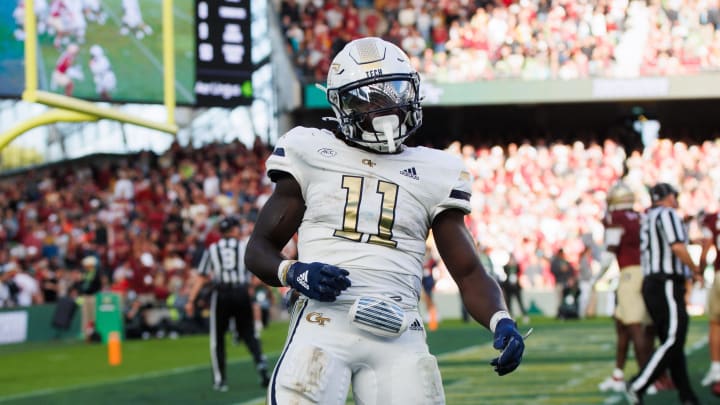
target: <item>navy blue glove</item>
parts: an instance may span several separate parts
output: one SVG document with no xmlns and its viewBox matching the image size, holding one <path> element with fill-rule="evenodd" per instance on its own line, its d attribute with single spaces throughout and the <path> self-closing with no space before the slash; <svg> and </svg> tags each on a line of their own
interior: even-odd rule
<svg viewBox="0 0 720 405">
<path fill-rule="evenodd" d="M 286 276 L 286 280 L 287 284 L 309 298 L 327 302 L 335 301 L 337 296 L 351 285 L 350 279 L 348 278 L 349 272 L 343 269 L 328 264 L 317 262 L 310 263 L 296 262 L 289 267 Z"/>
<path fill-rule="evenodd" d="M 500 377 L 515 370 L 519 365 L 521 361 L 525 346 L 523 338 L 519 332 L 515 323 L 512 319 L 506 318 L 501 320 L 497 323 L 494 335 L 493 347 L 501 352 L 499 356 L 491 361 L 491 364 Z"/>
</svg>

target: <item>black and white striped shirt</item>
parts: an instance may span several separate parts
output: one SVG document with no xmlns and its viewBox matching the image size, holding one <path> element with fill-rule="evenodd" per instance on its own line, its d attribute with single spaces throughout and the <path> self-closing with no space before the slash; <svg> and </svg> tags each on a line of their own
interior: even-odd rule
<svg viewBox="0 0 720 405">
<path fill-rule="evenodd" d="M 683 222 L 673 208 L 657 206 L 649 209 L 642 218 L 640 234 L 641 244 L 641 263 L 644 275 L 661 274 L 675 276 L 686 276 L 690 273 L 686 266 L 672 251 L 671 246 L 675 243 L 688 243 L 687 231 Z"/>
<path fill-rule="evenodd" d="M 200 274 L 211 277 L 217 285 L 226 286 L 236 286 L 249 283 L 250 278 L 250 274 L 246 269 L 244 265 L 244 257 L 246 246 L 246 242 L 233 238 L 223 238 L 208 247 L 208 249 L 204 252 L 198 268 Z"/>
</svg>

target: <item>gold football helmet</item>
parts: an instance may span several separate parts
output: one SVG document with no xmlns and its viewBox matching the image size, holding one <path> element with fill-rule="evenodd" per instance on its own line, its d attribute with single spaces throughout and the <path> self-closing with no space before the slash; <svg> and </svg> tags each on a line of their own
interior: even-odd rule
<svg viewBox="0 0 720 405">
<path fill-rule="evenodd" d="M 618 182 L 609 189 L 607 195 L 607 204 L 609 209 L 616 209 L 631 208 L 635 201 L 635 197 L 634 193 L 631 188 L 622 182 Z"/>
</svg>

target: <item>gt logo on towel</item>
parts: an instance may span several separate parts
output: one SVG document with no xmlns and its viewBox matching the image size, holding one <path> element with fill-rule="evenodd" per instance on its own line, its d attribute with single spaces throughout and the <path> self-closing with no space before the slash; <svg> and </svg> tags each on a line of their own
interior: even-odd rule
<svg viewBox="0 0 720 405">
<path fill-rule="evenodd" d="M 316 323 L 320 326 L 325 326 L 325 322 L 330 322 L 330 318 L 324 317 L 323 318 L 322 313 L 315 312 L 311 312 L 306 315 L 306 320 L 311 323 Z"/>
</svg>

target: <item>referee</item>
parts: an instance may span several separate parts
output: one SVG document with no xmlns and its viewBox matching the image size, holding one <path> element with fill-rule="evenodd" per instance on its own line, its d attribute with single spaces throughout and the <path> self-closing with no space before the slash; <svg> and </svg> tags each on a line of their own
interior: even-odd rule
<svg viewBox="0 0 720 405">
<path fill-rule="evenodd" d="M 204 253 L 198 267 L 198 273 L 192 285 L 187 307 L 188 316 L 194 312 L 194 302 L 203 285 L 212 280 L 213 286 L 210 302 L 210 350 L 213 375 L 214 389 L 227 392 L 225 336 L 229 326 L 230 319 L 234 318 L 238 336 L 242 338 L 252 355 L 263 387 L 267 386 L 269 382 L 266 360 L 262 352 L 261 345 L 255 334 L 253 313 L 249 287 L 252 274 L 246 270 L 243 259 L 247 242 L 239 239 L 239 222 L 230 216 L 222 220 L 219 225 L 222 238 L 208 247 Z"/>
<path fill-rule="evenodd" d="M 678 191 L 666 183 L 658 183 L 650 189 L 652 205 L 645 214 L 642 220 L 640 233 L 641 247 L 641 263 L 644 275 L 642 290 L 643 298 L 656 329 L 660 343 L 647 363 L 629 383 L 626 392 L 631 403 L 640 404 L 646 389 L 669 368 L 672 380 L 677 388 L 680 401 L 683 405 L 700 404 L 690 385 L 684 351 L 689 321 L 685 300 L 685 288 L 687 278 L 693 275 L 699 275 L 699 267 L 692 261 L 687 248 L 688 238 L 684 223 L 675 210 L 678 206 Z"/>
</svg>

